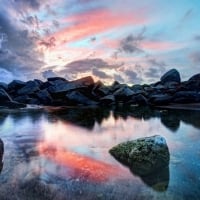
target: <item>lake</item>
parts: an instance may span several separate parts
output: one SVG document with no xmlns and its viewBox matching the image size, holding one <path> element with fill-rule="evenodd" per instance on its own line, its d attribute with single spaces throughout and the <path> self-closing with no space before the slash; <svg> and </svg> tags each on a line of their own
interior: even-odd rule
<svg viewBox="0 0 200 200">
<path fill-rule="evenodd" d="M 0 178 L 0 200 L 13 200 L 18 199 L 22 200 L 43 199 L 68 200 L 75 199 L 92 200 L 99 199 L 110 200 L 121 199 L 126 200 L 164 199 L 177 200 L 200 199 L 200 111 L 180 110 L 153 110 L 149 108 L 131 107 L 119 107 L 110 109 L 98 108 L 53 108 L 49 107 L 41 108 L 31 108 L 16 110 L 0 109 L 0 137 L 4 144 L 3 162 L 0 166 L 1 171 Z M 169 168 L 166 168 L 146 178 L 138 176 L 132 172 L 128 167 L 122 165 L 109 154 L 109 149 L 117 144 L 122 142 L 152 135 L 161 135 L 166 139 L 170 153 L 170 161 Z"/>
</svg>

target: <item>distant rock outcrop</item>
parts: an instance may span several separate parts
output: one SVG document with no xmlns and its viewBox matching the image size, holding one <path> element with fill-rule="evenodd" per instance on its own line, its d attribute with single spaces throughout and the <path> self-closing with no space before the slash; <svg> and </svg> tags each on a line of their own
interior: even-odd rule
<svg viewBox="0 0 200 200">
<path fill-rule="evenodd" d="M 102 105 L 106 106 L 122 104 L 126 105 L 151 106 L 160 106 L 172 104 L 177 104 L 200 103 L 200 73 L 193 76 L 187 81 L 181 82 L 180 73 L 175 69 L 171 69 L 162 76 L 159 82 L 148 85 L 148 84 L 130 86 L 125 84 L 121 84 L 115 81 L 112 85 L 108 86 L 104 85 L 101 81 L 94 82 L 93 78 L 89 76 L 72 81 L 69 81 L 61 77 L 55 77 L 49 78 L 44 82 L 36 79 L 31 81 L 25 82 L 19 80 L 15 80 L 8 84 L 0 83 L 0 106 L 11 107 L 24 107 L 24 104 L 29 104 L 53 106 L 93 106 Z"/>
</svg>

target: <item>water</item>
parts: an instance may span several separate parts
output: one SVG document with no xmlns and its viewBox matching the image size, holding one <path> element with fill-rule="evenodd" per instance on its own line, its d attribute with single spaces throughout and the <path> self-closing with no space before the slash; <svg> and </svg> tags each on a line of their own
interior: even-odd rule
<svg viewBox="0 0 200 200">
<path fill-rule="evenodd" d="M 112 110 L 87 108 L 83 109 L 65 108 L 46 108 L 14 110 L 0 110 L 0 137 L 4 144 L 3 166 L 0 176 L 0 200 L 12 200 L 53 199 L 58 200 L 67 199 L 107 199 L 131 199 L 141 200 L 146 199 L 194 199 L 200 199 L 200 111 L 162 110 L 151 110 L 147 108 L 124 108 L 120 107 Z M 126 167 L 122 165 L 111 156 L 108 151 L 111 147 L 121 142 L 147 136 L 157 135 L 158 134 L 166 138 L 170 153 L 170 161 L 169 168 L 166 168 L 146 178 L 135 175 Z"/>
</svg>

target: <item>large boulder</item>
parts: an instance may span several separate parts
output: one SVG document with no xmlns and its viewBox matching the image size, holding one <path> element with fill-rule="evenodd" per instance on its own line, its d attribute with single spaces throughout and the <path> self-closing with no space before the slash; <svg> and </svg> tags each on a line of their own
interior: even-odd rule
<svg viewBox="0 0 200 200">
<path fill-rule="evenodd" d="M 195 91 L 178 91 L 180 92 L 176 92 L 173 97 L 173 102 L 176 103 L 193 103 L 200 102 L 200 93 Z"/>
<path fill-rule="evenodd" d="M 12 100 L 10 96 L 8 94 L 4 89 L 0 88 L 0 104 L 3 103 L 7 102 Z"/>
<path fill-rule="evenodd" d="M 46 90 L 42 90 L 38 92 L 37 91 L 36 95 L 38 99 L 39 99 L 42 104 L 46 105 L 50 105 L 52 102 L 52 98 L 48 91 Z"/>
<path fill-rule="evenodd" d="M 130 99 L 132 95 L 136 94 L 127 86 L 122 86 L 122 87 L 115 91 L 113 94 L 116 100 L 122 101 L 126 101 Z"/>
<path fill-rule="evenodd" d="M 171 103 L 171 102 L 173 98 L 171 95 L 165 94 L 156 94 L 158 95 L 153 95 L 149 98 L 149 102 L 152 104 L 157 105 L 167 105 L 167 104 Z"/>
<path fill-rule="evenodd" d="M 160 78 L 162 84 L 165 84 L 169 82 L 173 82 L 180 83 L 181 81 L 180 75 L 178 71 L 176 69 L 172 69 L 170 70 L 164 74 L 161 78 L 161 80 Z"/>
<path fill-rule="evenodd" d="M 67 92 L 75 90 L 84 89 L 91 87 L 89 86 L 94 86 L 94 79 L 93 81 L 92 77 L 88 76 L 89 77 L 86 77 L 73 81 L 59 84 L 55 85 L 52 86 L 48 88 L 48 90 L 52 96 L 57 97 L 55 98 L 59 97 L 63 97 Z"/>
<path fill-rule="evenodd" d="M 115 99 L 114 95 L 108 95 L 106 96 L 101 98 L 100 100 L 100 104 L 105 105 L 109 105 L 115 103 Z"/>
<path fill-rule="evenodd" d="M 162 136 L 156 135 L 154 136 L 142 138 L 135 140 L 122 143 L 110 149 L 109 151 L 117 160 L 130 167 L 131 170 L 136 174 L 142 176 L 146 176 L 155 172 L 169 165 L 170 154 L 169 153 L 168 147 L 166 141 Z"/>
<path fill-rule="evenodd" d="M 85 105 L 95 105 L 98 103 L 90 99 L 86 96 L 78 91 L 72 91 L 68 93 L 67 92 L 66 97 L 65 95 L 67 101 L 69 105 L 78 105 L 76 104 L 80 105 L 78 104 Z"/>
<path fill-rule="evenodd" d="M 2 140 L 0 138 L 0 173 L 1 173 L 3 166 L 3 160 L 4 148 L 4 144 Z"/>
<path fill-rule="evenodd" d="M 18 89 L 18 93 L 17 91 L 18 95 L 26 95 L 33 94 L 38 91 L 40 90 L 39 87 L 40 86 L 37 81 L 28 81 L 24 87 L 22 87 L 19 91 Z"/>
<path fill-rule="evenodd" d="M 26 84 L 27 83 L 19 80 L 13 80 L 12 82 L 8 84 L 8 89 L 11 90 L 17 90 L 25 86 Z"/>
<path fill-rule="evenodd" d="M 6 83 L 2 82 L 0 82 L 0 88 L 5 89 L 3 90 L 8 90 L 8 85 Z"/>
</svg>

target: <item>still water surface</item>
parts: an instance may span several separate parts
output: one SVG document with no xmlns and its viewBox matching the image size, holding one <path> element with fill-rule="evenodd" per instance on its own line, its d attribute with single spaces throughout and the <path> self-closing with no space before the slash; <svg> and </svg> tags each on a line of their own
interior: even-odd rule
<svg viewBox="0 0 200 200">
<path fill-rule="evenodd" d="M 112 110 L 87 108 L 83 109 L 67 108 L 63 109 L 59 108 L 52 108 L 13 110 L 0 110 L 0 137 L 4 144 L 3 166 L 0 176 L 0 199 L 3 200 L 32 200 L 49 199 L 62 200 L 81 199 L 85 200 L 92 199 L 119 200 L 168 199 L 172 200 L 183 199 L 200 199 L 200 111 L 160 110 L 151 110 L 147 108 L 135 108 L 116 108 Z M 111 147 L 121 142 L 136 139 L 142 137 L 151 136 L 158 134 L 166 138 L 170 153 L 170 161 L 169 168 L 165 169 L 157 174 L 153 174 L 150 178 L 145 178 L 135 175 L 126 167 L 122 165 L 111 156 L 108 151 Z"/>
</svg>

